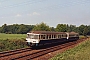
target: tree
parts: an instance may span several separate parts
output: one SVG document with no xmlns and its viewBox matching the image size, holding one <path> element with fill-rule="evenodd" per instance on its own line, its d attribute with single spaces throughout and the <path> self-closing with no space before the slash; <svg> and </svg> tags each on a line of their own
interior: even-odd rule
<svg viewBox="0 0 90 60">
<path fill-rule="evenodd" d="M 80 25 L 79 28 L 79 34 L 82 35 L 83 35 L 83 30 L 84 32 L 85 25 Z"/>
<path fill-rule="evenodd" d="M 87 35 L 90 35 L 90 25 L 88 26 L 86 27 L 88 27 L 88 31 Z"/>
<path fill-rule="evenodd" d="M 69 32 L 70 32 L 74 31 L 75 33 L 76 29 L 76 26 L 74 25 L 70 25 L 69 28 Z"/>
<path fill-rule="evenodd" d="M 43 23 L 37 24 L 36 24 L 34 28 L 31 30 L 36 31 L 50 31 L 50 30 L 49 26 L 42 22 Z"/>
<path fill-rule="evenodd" d="M 54 27 L 50 27 L 51 32 L 52 31 L 55 31 L 55 28 Z"/>
<path fill-rule="evenodd" d="M 34 25 L 26 25 L 22 24 L 18 25 L 20 24 L 16 24 L 10 25 L 4 24 L 4 26 L 3 24 L 1 28 L 0 26 L 0 33 L 4 33 L 13 34 L 25 34 L 30 31 L 34 28 Z"/>
<path fill-rule="evenodd" d="M 67 32 L 67 25 L 65 24 L 58 24 L 56 27 L 56 31 L 59 32 Z"/>
<path fill-rule="evenodd" d="M 10 33 L 17 34 L 18 28 L 19 30 L 19 25 L 17 24 L 12 24 L 14 25 L 10 25 L 8 26 L 9 30 L 8 33 Z"/>
<path fill-rule="evenodd" d="M 2 24 L 1 33 L 6 33 L 8 31 L 7 26 L 7 24 L 4 24 L 3 26 Z"/>
<path fill-rule="evenodd" d="M 28 30 L 27 26 L 26 26 L 23 24 L 22 23 L 19 27 L 19 29 L 17 31 L 18 34 L 26 34 Z"/>
<path fill-rule="evenodd" d="M 84 29 L 83 34 L 85 37 L 87 35 L 88 31 L 89 31 L 87 25 Z"/>
</svg>

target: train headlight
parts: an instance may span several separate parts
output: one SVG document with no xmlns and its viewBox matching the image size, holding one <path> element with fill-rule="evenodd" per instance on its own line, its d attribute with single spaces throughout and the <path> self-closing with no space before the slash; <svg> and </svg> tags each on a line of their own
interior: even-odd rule
<svg viewBox="0 0 90 60">
<path fill-rule="evenodd" d="M 32 41 L 35 42 L 37 41 Z"/>
<path fill-rule="evenodd" d="M 69 37 L 66 38 L 69 39 Z"/>
</svg>

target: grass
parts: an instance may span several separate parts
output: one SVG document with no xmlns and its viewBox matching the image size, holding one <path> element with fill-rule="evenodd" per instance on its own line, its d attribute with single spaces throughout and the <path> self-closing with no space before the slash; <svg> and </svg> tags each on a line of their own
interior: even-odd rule
<svg viewBox="0 0 90 60">
<path fill-rule="evenodd" d="M 4 34 L 0 33 L 0 40 L 4 40 L 9 39 L 13 40 L 14 39 L 25 39 L 26 38 L 26 34 Z"/>
<path fill-rule="evenodd" d="M 84 42 L 79 44 L 79 45 L 64 52 L 59 54 L 49 60 L 90 60 L 90 40 L 88 40 Z"/>
</svg>

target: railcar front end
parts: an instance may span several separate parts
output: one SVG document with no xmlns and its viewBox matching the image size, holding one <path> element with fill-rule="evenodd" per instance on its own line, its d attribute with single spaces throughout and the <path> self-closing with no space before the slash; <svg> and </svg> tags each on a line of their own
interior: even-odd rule
<svg viewBox="0 0 90 60">
<path fill-rule="evenodd" d="M 39 34 L 29 33 L 27 33 L 27 38 L 26 39 L 27 45 L 32 46 L 38 46 L 40 40 L 39 39 Z"/>
</svg>

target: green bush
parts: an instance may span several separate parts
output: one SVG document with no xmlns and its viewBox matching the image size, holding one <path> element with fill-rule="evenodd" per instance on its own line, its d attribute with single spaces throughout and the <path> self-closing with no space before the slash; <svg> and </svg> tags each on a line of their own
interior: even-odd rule
<svg viewBox="0 0 90 60">
<path fill-rule="evenodd" d="M 25 44 L 27 43 L 23 40 L 17 39 L 19 40 L 11 40 L 8 39 L 4 40 L 0 40 L 0 51 L 12 50 L 22 48 L 29 47 Z"/>
<path fill-rule="evenodd" d="M 0 49 L 4 49 L 5 48 L 4 44 L 0 42 Z"/>
</svg>

